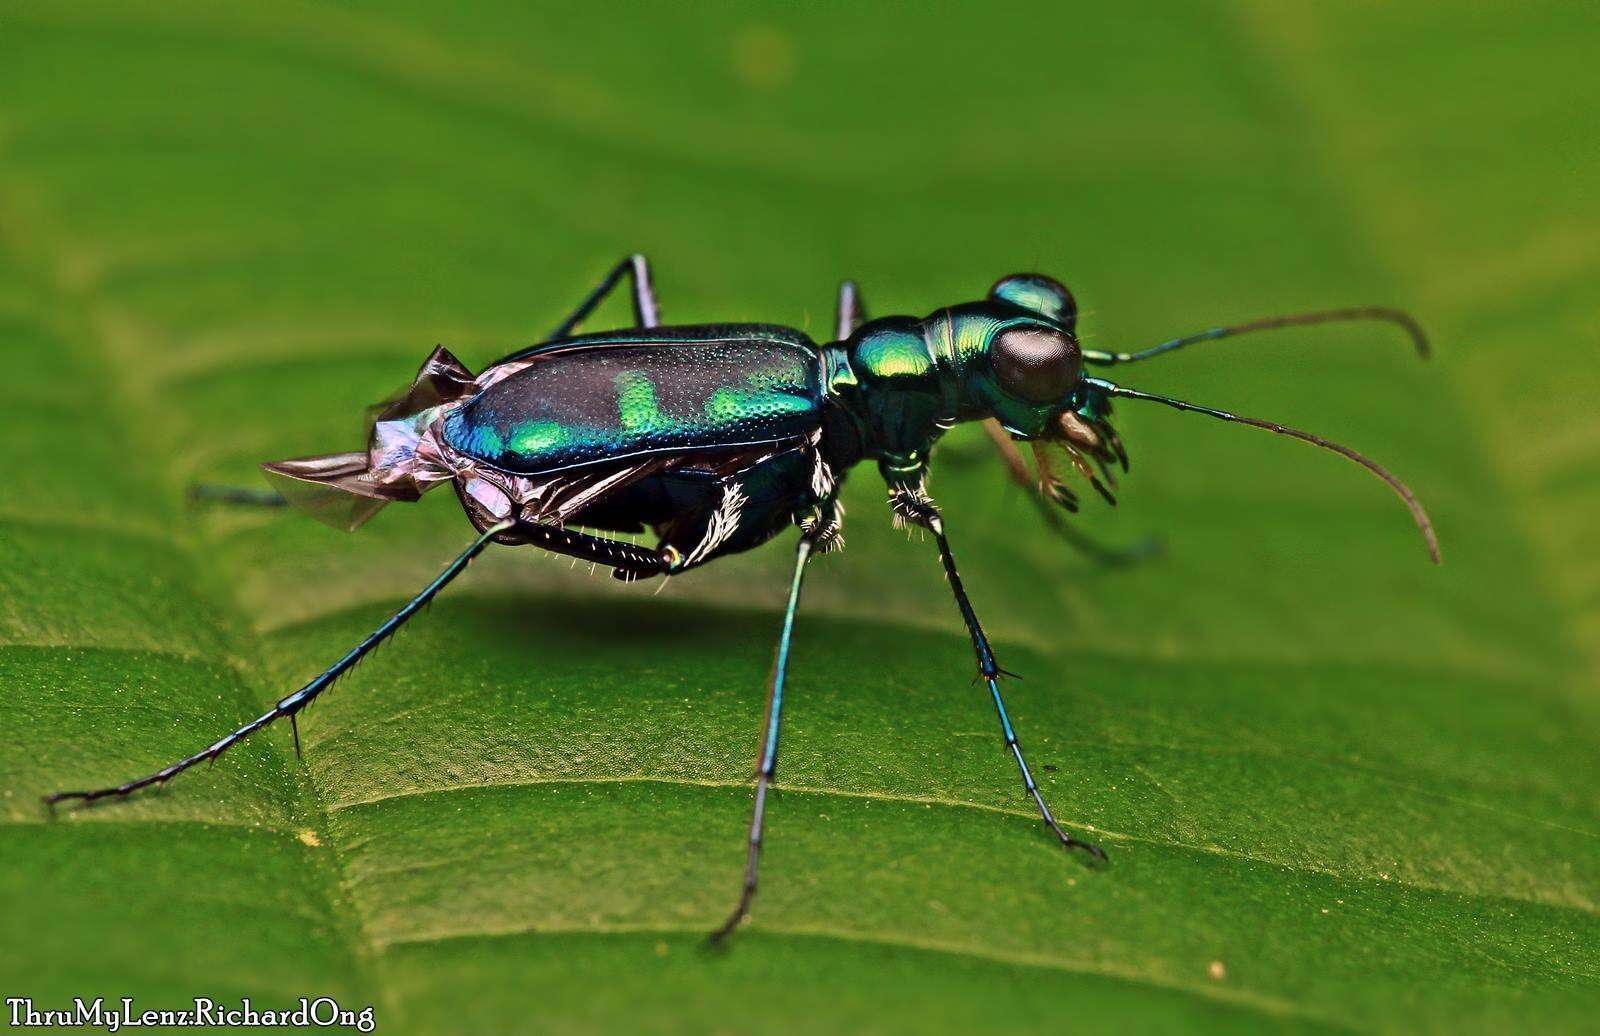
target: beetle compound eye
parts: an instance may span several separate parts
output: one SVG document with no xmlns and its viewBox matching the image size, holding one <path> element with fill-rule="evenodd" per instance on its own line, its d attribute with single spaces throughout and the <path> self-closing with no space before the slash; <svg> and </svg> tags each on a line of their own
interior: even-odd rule
<svg viewBox="0 0 1600 1036">
<path fill-rule="evenodd" d="M 1081 351 L 1076 341 L 1066 333 L 1044 326 L 1011 327 L 999 333 L 990 345 L 991 361 L 1000 387 L 1009 394 L 1030 403 L 1052 403 L 1063 399 L 1076 383 L 1081 371 Z"/>
</svg>

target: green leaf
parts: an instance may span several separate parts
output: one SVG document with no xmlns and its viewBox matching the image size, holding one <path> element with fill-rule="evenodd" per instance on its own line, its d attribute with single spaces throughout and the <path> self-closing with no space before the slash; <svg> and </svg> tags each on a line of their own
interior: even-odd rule
<svg viewBox="0 0 1600 1036">
<path fill-rule="evenodd" d="M 670 1031 L 1583 1030 L 1600 1010 L 1600 696 L 1596 321 L 1600 23 L 1583 4 L 1464 10 L 1407 4 L 1334 11 L 1268 2 L 1043 10 L 840 5 L 589 10 L 580 5 L 122 3 L 12 4 L 0 42 L 0 300 L 9 474 L 0 502 L 0 688 L 5 993 L 57 1008 L 96 994 L 170 1009 L 201 995 L 271 1008 L 320 994 L 375 1008 L 383 1031 Z M 471 531 L 443 492 L 346 537 L 296 516 L 184 505 L 191 480 L 252 482 L 258 460 L 354 448 L 360 416 L 442 340 L 476 369 L 555 323 L 619 255 L 650 253 L 669 321 L 773 320 L 826 334 L 836 279 L 859 277 L 875 313 L 918 312 L 977 295 L 1001 273 L 1038 266 L 1073 284 L 1091 345 L 1126 348 L 1235 319 L 1335 304 L 1387 302 L 1415 309 L 1437 338 L 1438 362 L 1422 366 L 1383 328 L 1306 329 L 1209 346 L 1126 371 L 1128 383 L 1320 430 L 1372 454 L 1411 481 L 1436 517 L 1446 565 L 1433 569 L 1398 503 L 1352 466 L 1286 441 L 1129 402 L 1118 410 L 1135 462 L 1117 512 L 1089 500 L 1081 527 L 1116 543 L 1159 533 L 1166 555 L 1131 571 L 1094 568 L 1054 539 L 968 427 L 951 434 L 933 482 L 976 605 L 995 637 L 1019 734 L 1061 819 L 1106 845 L 1111 866 L 1092 870 L 1051 843 L 1022 796 L 930 545 L 893 532 L 870 469 L 848 485 L 849 549 L 814 565 L 799 626 L 783 752 L 756 912 L 726 954 L 701 949 L 737 893 L 760 716 L 791 551 L 780 543 L 675 581 L 657 598 L 530 551 L 495 550 L 301 722 L 304 762 L 275 728 L 155 794 L 50 818 L 38 795 L 134 777 L 208 744 L 338 657 L 465 546 Z"/>
</svg>

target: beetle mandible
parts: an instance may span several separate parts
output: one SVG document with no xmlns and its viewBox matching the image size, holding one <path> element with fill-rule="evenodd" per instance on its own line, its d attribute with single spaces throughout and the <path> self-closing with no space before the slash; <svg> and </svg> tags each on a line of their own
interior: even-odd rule
<svg viewBox="0 0 1600 1036">
<path fill-rule="evenodd" d="M 925 487 L 930 454 L 940 436 L 958 422 L 985 421 L 1014 479 L 1034 489 L 1054 522 L 1056 506 L 1075 511 L 1076 497 L 1050 466 L 1052 448 L 1112 503 L 1113 465 L 1127 470 L 1128 456 L 1111 422 L 1114 398 L 1142 400 L 1264 429 L 1337 452 L 1382 478 L 1404 501 L 1437 562 L 1437 541 L 1424 509 L 1402 481 L 1353 449 L 1297 429 L 1130 388 L 1086 373 L 1084 367 L 1132 363 L 1198 343 L 1283 326 L 1367 319 L 1398 324 L 1426 357 L 1428 341 L 1406 313 L 1381 306 L 1328 310 L 1219 327 L 1131 353 L 1083 349 L 1076 335 L 1077 306 L 1066 286 L 1041 274 L 1015 274 L 997 281 L 984 299 L 942 308 L 923 318 L 897 316 L 868 321 L 854 282 L 839 287 L 835 341 L 819 346 L 799 330 L 764 323 L 662 327 L 647 259 L 634 254 L 619 263 L 543 342 L 511 354 L 475 377 L 442 346 L 429 355 L 411 387 L 376 414 L 365 450 L 262 465 L 288 498 L 327 520 L 353 529 L 390 501 L 415 501 L 432 486 L 450 483 L 479 536 L 437 577 L 343 658 L 260 716 L 191 756 L 124 785 L 48 795 L 47 803 L 120 797 L 167 780 L 287 716 L 299 751 L 296 715 L 418 612 L 491 543 L 531 545 L 603 565 L 624 581 L 669 577 L 764 543 L 792 525 L 800 532 L 763 723 L 744 880 L 735 908 L 712 936 L 722 940 L 746 918 L 756 889 L 767 794 L 774 781 L 793 625 L 809 558 L 840 546 L 839 483 L 856 463 L 876 461 L 896 523 L 918 526 L 931 535 L 997 715 L 1004 743 L 1043 822 L 1061 845 L 1103 861 L 1104 851 L 1061 827 L 1040 792 L 1007 713 L 999 681 L 1003 673 L 963 586 L 941 514 Z M 635 327 L 580 336 L 573 332 L 625 278 L 631 282 Z M 651 549 L 604 533 L 642 532 L 648 527 L 659 540 Z M 1013 441 L 1031 443 L 1037 474 L 1031 477 Z"/>
</svg>

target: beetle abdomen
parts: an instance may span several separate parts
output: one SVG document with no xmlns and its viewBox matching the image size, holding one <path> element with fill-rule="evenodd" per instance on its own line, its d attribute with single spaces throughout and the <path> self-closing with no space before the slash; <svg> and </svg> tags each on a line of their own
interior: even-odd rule
<svg viewBox="0 0 1600 1036">
<path fill-rule="evenodd" d="M 741 337 L 714 338 L 708 335 L 697 340 L 563 345 L 506 362 L 514 369 L 448 416 L 443 430 L 449 447 L 507 471 L 532 474 L 656 453 L 717 449 L 781 441 L 812 433 L 819 425 L 822 400 L 820 364 L 816 353 L 796 341 Z"/>
</svg>

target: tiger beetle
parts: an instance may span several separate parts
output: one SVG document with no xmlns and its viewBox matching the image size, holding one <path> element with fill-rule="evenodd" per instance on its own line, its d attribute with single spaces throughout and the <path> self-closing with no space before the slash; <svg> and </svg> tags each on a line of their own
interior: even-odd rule
<svg viewBox="0 0 1600 1036">
<path fill-rule="evenodd" d="M 793 626 L 808 560 L 841 545 L 840 481 L 859 461 L 876 461 L 896 525 L 918 526 L 931 535 L 998 718 L 1003 741 L 1044 824 L 1063 847 L 1103 861 L 1104 851 L 1061 827 L 1039 791 L 1003 702 L 1000 667 L 962 583 L 941 513 L 925 487 L 931 449 L 957 422 L 985 421 L 1013 479 L 1036 492 L 1046 509 L 1076 510 L 1076 496 L 1051 466 L 1053 450 L 1112 504 L 1113 466 L 1126 470 L 1129 458 L 1111 422 L 1113 399 L 1143 400 L 1285 435 L 1341 454 L 1384 480 L 1403 499 L 1437 563 L 1437 542 L 1427 515 L 1410 490 L 1388 470 L 1348 447 L 1294 428 L 1131 388 L 1086 373 L 1085 368 L 1134 363 L 1202 342 L 1292 325 L 1375 319 L 1400 325 L 1426 357 L 1427 339 L 1410 315 L 1378 306 L 1299 314 L 1219 327 L 1130 353 L 1084 349 L 1076 335 L 1077 306 L 1066 287 L 1045 275 L 1016 274 L 997 281 L 984 299 L 939 309 L 923 319 L 898 315 L 869 321 L 854 282 L 839 287 L 835 340 L 819 346 L 800 330 L 765 324 L 662 326 L 647 259 L 636 254 L 621 261 L 543 342 L 505 357 L 476 377 L 441 346 L 428 357 L 410 389 L 375 412 L 365 450 L 264 464 L 287 499 L 334 523 L 353 529 L 391 501 L 414 501 L 435 484 L 450 483 L 479 536 L 432 581 L 330 668 L 253 720 L 188 758 L 124 785 L 49 795 L 47 803 L 126 796 L 216 757 L 254 732 L 301 711 L 422 609 L 490 544 L 531 545 L 605 566 L 623 582 L 670 577 L 763 543 L 793 524 L 800 533 L 763 721 L 743 887 L 734 908 L 712 937 L 720 942 L 746 918 L 755 892 L 768 792 L 774 781 Z M 626 277 L 631 283 L 635 326 L 596 334 L 573 333 Z M 602 533 L 639 533 L 648 527 L 659 540 L 654 549 Z M 1031 474 L 1014 442 L 1030 443 L 1036 468 Z M 224 490 L 224 498 L 251 499 L 250 491 Z"/>
</svg>

